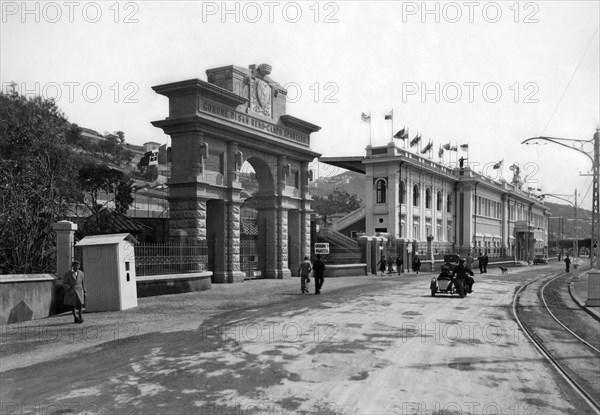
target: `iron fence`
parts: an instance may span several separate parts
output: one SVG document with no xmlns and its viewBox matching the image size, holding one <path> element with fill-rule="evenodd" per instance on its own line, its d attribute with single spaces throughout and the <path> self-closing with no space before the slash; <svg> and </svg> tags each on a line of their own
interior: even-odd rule
<svg viewBox="0 0 600 415">
<path fill-rule="evenodd" d="M 135 267 L 137 276 L 145 276 L 171 274 L 189 273 L 207 271 L 210 269 L 209 262 L 210 264 L 211 245 L 206 241 L 201 241 L 197 244 L 190 245 L 174 244 L 142 244 L 134 246 L 135 256 Z"/>
</svg>

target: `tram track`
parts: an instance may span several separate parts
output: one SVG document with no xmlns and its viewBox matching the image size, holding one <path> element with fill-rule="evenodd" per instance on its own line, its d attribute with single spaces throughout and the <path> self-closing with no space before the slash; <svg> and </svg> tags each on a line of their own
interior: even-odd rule
<svg viewBox="0 0 600 415">
<path fill-rule="evenodd" d="M 600 350 L 568 327 L 551 311 L 545 296 L 545 291 L 549 285 L 564 275 L 564 273 L 545 275 L 527 282 L 520 287 L 515 293 L 512 306 L 514 318 L 531 343 L 535 346 L 538 351 L 560 375 L 575 392 L 589 407 L 594 414 L 600 414 L 600 385 L 593 379 L 599 379 L 598 370 L 593 369 L 600 367 Z"/>
</svg>

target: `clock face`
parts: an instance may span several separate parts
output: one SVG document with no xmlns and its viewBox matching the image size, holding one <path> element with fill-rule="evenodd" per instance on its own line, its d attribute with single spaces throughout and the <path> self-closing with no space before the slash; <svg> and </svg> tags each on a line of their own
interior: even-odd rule
<svg viewBox="0 0 600 415">
<path fill-rule="evenodd" d="M 271 86 L 267 83 L 259 79 L 255 79 L 253 83 L 253 90 L 251 96 L 251 102 L 252 110 L 262 115 L 271 116 Z"/>
</svg>

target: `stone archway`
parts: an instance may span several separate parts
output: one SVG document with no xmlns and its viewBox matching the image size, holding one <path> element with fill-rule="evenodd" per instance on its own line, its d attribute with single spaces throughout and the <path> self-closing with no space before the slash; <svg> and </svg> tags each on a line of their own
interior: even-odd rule
<svg viewBox="0 0 600 415">
<path fill-rule="evenodd" d="M 240 269 L 240 208 L 243 201 L 241 196 L 240 169 L 246 160 L 253 166 L 260 184 L 258 195 L 260 263 L 261 272 L 268 278 L 283 278 L 291 274 L 290 269 L 296 269 L 301 257 L 310 253 L 310 224 L 311 200 L 308 190 L 309 170 L 307 164 L 320 155 L 310 150 L 310 134 L 321 128 L 286 113 L 286 90 L 268 76 L 271 69 L 269 65 L 251 65 L 248 69 L 235 66 L 230 66 L 207 70 L 208 82 L 195 79 L 152 87 L 156 92 L 169 98 L 169 117 L 152 123 L 171 137 L 172 174 L 169 182 L 170 232 L 172 239 L 193 243 L 211 238 L 215 239 L 213 282 L 243 281 L 244 274 Z"/>
</svg>

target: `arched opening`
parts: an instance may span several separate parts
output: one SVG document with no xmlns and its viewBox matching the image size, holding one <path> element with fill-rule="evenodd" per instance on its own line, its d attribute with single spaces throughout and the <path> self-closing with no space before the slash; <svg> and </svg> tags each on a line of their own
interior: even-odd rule
<svg viewBox="0 0 600 415">
<path fill-rule="evenodd" d="M 376 203 L 386 203 L 387 184 L 385 180 L 383 179 L 378 179 L 376 182 Z"/>
<path fill-rule="evenodd" d="M 450 193 L 447 197 L 447 213 L 451 213 L 452 211 L 452 198 Z"/>
<path fill-rule="evenodd" d="M 443 200 L 442 199 L 442 194 L 439 190 L 437 193 L 436 202 L 436 210 L 438 211 L 442 211 Z"/>
<path fill-rule="evenodd" d="M 425 204 L 427 209 L 431 209 L 431 190 L 430 188 L 426 188 L 425 195 Z"/>
<path fill-rule="evenodd" d="M 265 277 L 269 253 L 267 249 L 268 244 L 266 231 L 268 224 L 273 222 L 273 211 L 266 206 L 274 194 L 274 181 L 269 167 L 261 158 L 251 157 L 243 163 L 240 169 L 239 178 L 243 188 L 241 195 L 243 202 L 240 208 L 240 269 L 247 279 Z"/>
<path fill-rule="evenodd" d="M 400 190 L 399 199 L 401 204 L 405 204 L 406 202 L 406 186 L 404 181 L 400 181 Z"/>
<path fill-rule="evenodd" d="M 418 207 L 420 203 L 420 194 L 419 187 L 416 183 L 413 187 L 413 206 Z"/>
</svg>

